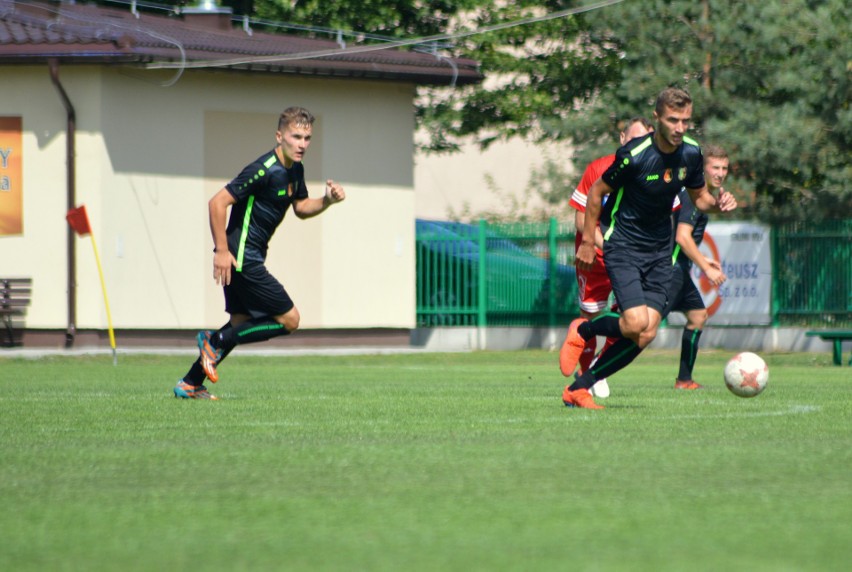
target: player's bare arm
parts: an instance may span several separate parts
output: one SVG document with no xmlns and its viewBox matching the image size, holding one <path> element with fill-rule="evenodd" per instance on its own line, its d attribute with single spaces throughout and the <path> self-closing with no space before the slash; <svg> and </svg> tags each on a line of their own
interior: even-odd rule
<svg viewBox="0 0 852 572">
<path fill-rule="evenodd" d="M 599 226 L 596 226 L 595 231 L 595 245 L 598 249 L 603 250 L 604 242 L 602 233 Z"/>
<path fill-rule="evenodd" d="M 599 178 L 589 189 L 586 208 L 583 232 L 583 238 L 580 246 L 577 251 L 575 264 L 578 268 L 587 270 L 592 268 L 595 261 L 595 244 L 596 232 L 600 216 L 603 196 L 613 192 L 611 188 Z"/>
<path fill-rule="evenodd" d="M 721 270 L 719 262 L 706 257 L 701 253 L 698 246 L 693 239 L 693 226 L 685 223 L 679 223 L 676 232 L 676 241 L 682 251 L 705 275 L 711 283 L 717 286 L 721 285 L 727 278 Z"/>
<path fill-rule="evenodd" d="M 293 208 L 296 216 L 302 219 L 306 219 L 316 216 L 324 211 L 330 206 L 339 202 L 343 201 L 346 197 L 345 191 L 341 185 L 330 179 L 326 181 L 326 189 L 323 198 L 307 198 L 294 201 Z"/>
<path fill-rule="evenodd" d="M 232 194 L 224 187 L 209 201 L 209 222 L 214 244 L 214 263 L 213 276 L 216 283 L 223 286 L 231 284 L 231 266 L 236 264 L 236 260 L 229 251 L 226 231 L 228 210 L 236 201 Z"/>
<path fill-rule="evenodd" d="M 696 207 L 703 212 L 708 213 L 726 213 L 735 210 L 737 206 L 737 202 L 734 196 L 730 193 L 721 189 L 718 198 L 714 197 L 706 185 L 698 189 L 687 189 L 691 199 Z"/>
<path fill-rule="evenodd" d="M 575 211 L 575 231 L 583 235 L 584 230 L 585 220 L 585 212 L 581 211 Z M 603 249 L 603 237 L 599 226 L 595 226 L 595 246 L 599 249 Z"/>
</svg>

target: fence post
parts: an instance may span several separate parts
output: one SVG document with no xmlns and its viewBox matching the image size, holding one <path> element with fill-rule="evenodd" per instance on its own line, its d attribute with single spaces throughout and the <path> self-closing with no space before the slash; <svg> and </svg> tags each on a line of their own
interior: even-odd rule
<svg viewBox="0 0 852 572">
<path fill-rule="evenodd" d="M 487 251 L 486 236 L 486 227 L 487 223 L 484 219 L 480 219 L 478 229 L 478 250 L 479 254 L 478 259 L 478 298 L 477 302 L 478 306 L 477 326 L 480 328 L 485 328 L 487 324 L 487 307 L 486 276 L 487 267 L 486 258 Z"/>
<path fill-rule="evenodd" d="M 779 288 L 780 254 L 778 242 L 780 233 L 775 231 L 779 228 L 777 223 L 770 224 L 770 256 L 772 272 L 770 285 L 770 322 L 773 327 L 779 327 L 779 322 L 780 309 Z"/>
<path fill-rule="evenodd" d="M 558 278 L 557 271 L 557 234 L 558 230 L 557 219 L 551 216 L 549 223 L 548 240 L 548 268 L 549 276 L 548 324 L 552 329 L 556 324 L 556 316 L 557 310 L 556 306 Z"/>
</svg>

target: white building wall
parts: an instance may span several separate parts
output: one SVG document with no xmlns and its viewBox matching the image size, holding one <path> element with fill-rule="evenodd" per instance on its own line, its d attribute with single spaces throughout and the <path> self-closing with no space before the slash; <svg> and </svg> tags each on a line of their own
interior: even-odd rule
<svg viewBox="0 0 852 572">
<path fill-rule="evenodd" d="M 271 243 L 268 266 L 286 287 L 302 313 L 302 328 L 353 327 L 414 327 L 414 274 L 413 85 L 210 72 L 186 72 L 172 87 L 162 86 L 172 74 L 125 69 L 61 66 L 59 77 L 77 111 L 76 203 L 86 205 L 101 258 L 114 328 L 182 329 L 219 326 L 226 320 L 221 291 L 212 280 L 212 245 L 207 216 L 207 200 L 251 160 L 273 147 L 278 114 L 286 105 L 304 105 L 317 116 L 313 143 L 304 161 L 311 196 L 322 195 L 326 177 L 340 181 L 347 191 L 347 200 L 314 219 L 302 222 L 290 212 Z M 33 277 L 33 300 L 26 320 L 28 328 L 65 328 L 67 321 L 65 110 L 45 67 L 5 67 L 4 85 L 14 86 L 0 102 L 0 115 L 24 116 L 24 235 L 0 237 L 0 275 Z M 77 238 L 77 328 L 105 329 L 108 321 L 90 238 Z"/>
<path fill-rule="evenodd" d="M 576 171 L 569 161 L 572 151 L 568 143 L 537 144 L 517 138 L 507 141 L 497 141 L 484 151 L 473 143 L 464 144 L 459 152 L 451 154 L 430 154 L 418 152 L 415 157 L 415 186 L 417 194 L 416 207 L 417 218 L 436 220 L 449 220 L 469 211 L 475 216 L 462 218 L 477 218 L 481 212 L 512 214 L 512 202 L 523 198 L 529 190 L 530 202 L 523 205 L 527 214 L 544 208 L 544 203 L 536 193 L 542 182 L 533 175 L 533 171 L 542 167 L 548 159 L 559 163 L 565 171 L 572 174 Z M 579 180 L 579 175 L 566 182 L 572 191 Z M 566 195 L 565 204 L 571 198 Z"/>
</svg>

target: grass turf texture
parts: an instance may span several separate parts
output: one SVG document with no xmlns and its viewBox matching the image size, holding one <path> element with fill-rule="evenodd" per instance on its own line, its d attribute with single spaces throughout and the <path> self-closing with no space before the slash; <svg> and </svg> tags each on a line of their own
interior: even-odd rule
<svg viewBox="0 0 852 572">
<path fill-rule="evenodd" d="M 221 368 L 222 382 L 210 386 L 222 401 L 174 400 L 170 389 L 192 360 L 186 357 L 120 356 L 117 368 L 108 356 L 0 360 L 0 569 L 5 570 L 715 570 L 846 570 L 852 536 L 852 381 L 849 367 L 832 367 L 828 356 L 804 354 L 764 355 L 771 369 L 768 390 L 754 399 L 740 399 L 725 390 L 721 372 L 730 352 L 702 352 L 695 375 L 708 389 L 699 392 L 673 391 L 678 359 L 675 352 L 649 351 L 610 382 L 613 392 L 603 412 L 564 408 L 560 398 L 563 385 L 555 353 L 529 351 L 330 357 L 231 357 Z"/>
</svg>

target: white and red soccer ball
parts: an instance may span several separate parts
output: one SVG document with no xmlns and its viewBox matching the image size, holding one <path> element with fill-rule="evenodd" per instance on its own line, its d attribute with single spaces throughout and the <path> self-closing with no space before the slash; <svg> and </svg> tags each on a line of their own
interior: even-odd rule
<svg viewBox="0 0 852 572">
<path fill-rule="evenodd" d="M 724 378 L 727 388 L 736 395 L 742 397 L 753 397 L 759 394 L 765 389 L 769 376 L 768 366 L 760 356 L 750 352 L 743 352 L 736 355 L 728 361 L 724 371 Z"/>
</svg>

